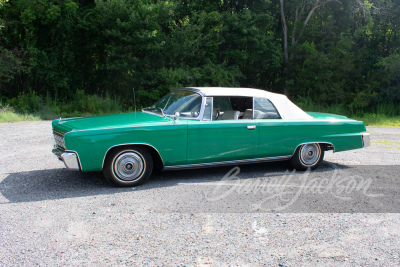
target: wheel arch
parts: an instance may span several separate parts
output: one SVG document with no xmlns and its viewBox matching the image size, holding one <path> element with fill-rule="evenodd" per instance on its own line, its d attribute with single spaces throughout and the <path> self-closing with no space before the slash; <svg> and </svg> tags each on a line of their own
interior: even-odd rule
<svg viewBox="0 0 400 267">
<path fill-rule="evenodd" d="M 334 150 L 332 151 L 334 152 L 335 150 L 334 145 L 332 143 L 328 142 L 305 142 L 298 145 L 297 146 L 294 150 L 292 154 L 292 158 L 296 152 L 302 145 L 309 144 L 316 144 L 320 145 L 321 149 L 324 151 Z"/>
<path fill-rule="evenodd" d="M 147 148 L 153 159 L 154 164 L 153 162 L 155 168 L 160 169 L 162 169 L 164 165 L 163 160 L 160 154 L 157 149 L 153 146 L 148 144 L 142 143 L 131 143 L 127 144 L 121 144 L 110 147 L 106 152 L 103 158 L 102 165 L 102 169 L 104 169 L 104 164 L 107 157 L 111 152 L 116 150 L 119 149 L 137 147 L 142 147 Z"/>
</svg>

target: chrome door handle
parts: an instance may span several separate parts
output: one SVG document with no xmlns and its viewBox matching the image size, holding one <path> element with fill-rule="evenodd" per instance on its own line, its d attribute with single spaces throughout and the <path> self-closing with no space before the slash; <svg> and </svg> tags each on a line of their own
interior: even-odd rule
<svg viewBox="0 0 400 267">
<path fill-rule="evenodd" d="M 256 127 L 256 125 L 248 125 L 247 128 L 249 130 L 254 130 Z"/>
</svg>

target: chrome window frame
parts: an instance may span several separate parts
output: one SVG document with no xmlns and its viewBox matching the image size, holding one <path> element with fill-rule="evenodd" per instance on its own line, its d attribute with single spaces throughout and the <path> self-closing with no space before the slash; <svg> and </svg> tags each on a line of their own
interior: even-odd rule
<svg viewBox="0 0 400 267">
<path fill-rule="evenodd" d="M 204 105 L 203 114 L 201 120 L 202 121 L 213 121 L 213 97 L 211 96 L 203 96 L 204 101 Z M 205 110 L 207 102 L 207 99 L 211 99 L 211 109 L 210 114 L 211 116 L 210 120 L 205 120 L 204 117 Z"/>
<path fill-rule="evenodd" d="M 254 117 L 255 103 L 255 97 L 252 97 L 252 120 L 256 119 Z"/>
</svg>

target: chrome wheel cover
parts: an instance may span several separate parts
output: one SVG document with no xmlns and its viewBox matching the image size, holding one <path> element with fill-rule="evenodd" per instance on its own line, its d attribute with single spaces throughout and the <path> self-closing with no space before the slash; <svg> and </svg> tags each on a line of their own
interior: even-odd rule
<svg viewBox="0 0 400 267">
<path fill-rule="evenodd" d="M 302 163 L 306 166 L 311 166 L 315 165 L 318 161 L 320 157 L 321 153 L 320 146 L 317 144 L 306 144 L 302 146 L 300 152 L 300 159 Z"/>
<path fill-rule="evenodd" d="M 133 181 L 141 177 L 144 171 L 145 167 L 145 162 L 142 156 L 138 153 L 134 151 L 130 151 L 122 153 L 114 160 L 113 165 L 114 174 L 116 175 L 118 179 L 125 181 Z"/>
</svg>

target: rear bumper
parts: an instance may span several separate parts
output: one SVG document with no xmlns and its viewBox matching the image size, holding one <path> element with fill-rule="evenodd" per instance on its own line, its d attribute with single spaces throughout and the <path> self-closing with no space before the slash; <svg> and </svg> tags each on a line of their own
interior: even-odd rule
<svg viewBox="0 0 400 267">
<path fill-rule="evenodd" d="M 366 132 L 362 132 L 361 135 L 362 135 L 362 139 L 363 147 L 365 148 L 370 146 L 370 133 Z"/>
<path fill-rule="evenodd" d="M 67 151 L 62 150 L 58 148 L 54 148 L 51 152 L 57 156 L 59 160 L 63 161 L 67 169 L 72 170 L 78 171 L 81 170 L 80 165 L 79 158 L 75 152 Z"/>
</svg>

